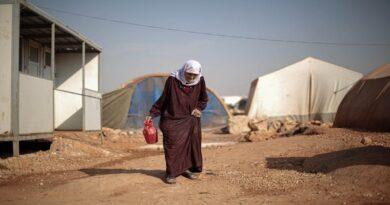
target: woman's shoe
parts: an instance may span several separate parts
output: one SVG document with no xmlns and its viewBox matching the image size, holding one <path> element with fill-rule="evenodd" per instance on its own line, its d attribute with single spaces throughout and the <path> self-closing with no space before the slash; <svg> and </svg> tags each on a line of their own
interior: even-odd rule
<svg viewBox="0 0 390 205">
<path fill-rule="evenodd" d="M 176 182 L 176 178 L 174 177 L 167 176 L 166 179 L 166 183 L 169 184 L 175 184 Z"/>
<path fill-rule="evenodd" d="M 182 175 L 187 178 L 193 180 L 197 179 L 198 178 L 197 175 L 196 175 L 190 171 L 188 170 L 186 171 L 182 174 Z"/>
</svg>

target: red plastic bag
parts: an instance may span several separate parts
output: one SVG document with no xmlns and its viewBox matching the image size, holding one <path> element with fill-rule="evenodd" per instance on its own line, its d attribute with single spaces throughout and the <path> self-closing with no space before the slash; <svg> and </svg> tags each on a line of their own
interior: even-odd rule
<svg viewBox="0 0 390 205">
<path fill-rule="evenodd" d="M 151 120 L 145 120 L 144 122 L 144 126 L 143 133 L 145 140 L 148 144 L 153 144 L 158 142 L 158 135 L 157 130 L 153 125 L 153 121 Z"/>
</svg>

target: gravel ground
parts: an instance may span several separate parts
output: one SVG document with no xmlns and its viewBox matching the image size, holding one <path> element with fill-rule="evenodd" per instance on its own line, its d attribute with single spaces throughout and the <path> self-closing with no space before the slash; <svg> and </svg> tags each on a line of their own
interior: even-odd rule
<svg viewBox="0 0 390 205">
<path fill-rule="evenodd" d="M 12 157 L 0 160 L 0 173 L 1 177 L 0 188 L 0 204 L 133 204 L 137 203 L 148 204 L 292 204 L 357 204 L 390 203 L 390 133 L 377 133 L 318 127 L 321 134 L 284 137 L 254 143 L 242 142 L 231 146 L 203 149 L 205 169 L 198 180 L 192 181 L 179 176 L 177 185 L 168 185 L 163 182 L 165 165 L 163 153 L 159 151 L 133 151 L 138 147 L 145 144 L 141 136 L 126 136 L 122 133 L 105 137 L 102 145 L 98 135 L 90 133 L 88 137 L 80 133 L 57 133 L 50 150 L 26 155 L 16 158 Z M 240 140 L 240 136 L 208 133 L 204 135 L 205 141 L 225 141 Z"/>
</svg>

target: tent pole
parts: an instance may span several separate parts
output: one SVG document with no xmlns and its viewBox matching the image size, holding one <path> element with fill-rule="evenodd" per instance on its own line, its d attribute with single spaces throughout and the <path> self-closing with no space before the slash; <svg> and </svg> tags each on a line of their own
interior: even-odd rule
<svg viewBox="0 0 390 205">
<path fill-rule="evenodd" d="M 309 76 L 309 99 L 308 114 L 308 121 L 309 121 L 313 120 L 311 114 L 311 104 L 312 98 L 311 100 L 312 94 L 312 75 L 310 71 Z"/>
</svg>

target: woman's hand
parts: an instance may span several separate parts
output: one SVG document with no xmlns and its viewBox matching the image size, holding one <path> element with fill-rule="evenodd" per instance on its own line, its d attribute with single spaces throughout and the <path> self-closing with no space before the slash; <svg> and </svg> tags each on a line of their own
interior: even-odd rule
<svg viewBox="0 0 390 205">
<path fill-rule="evenodd" d="M 152 117 L 148 115 L 148 116 L 145 117 L 145 121 L 151 121 L 152 119 Z"/>
<path fill-rule="evenodd" d="M 191 114 L 192 115 L 199 118 L 201 117 L 201 111 L 197 109 L 194 109 Z"/>
</svg>

